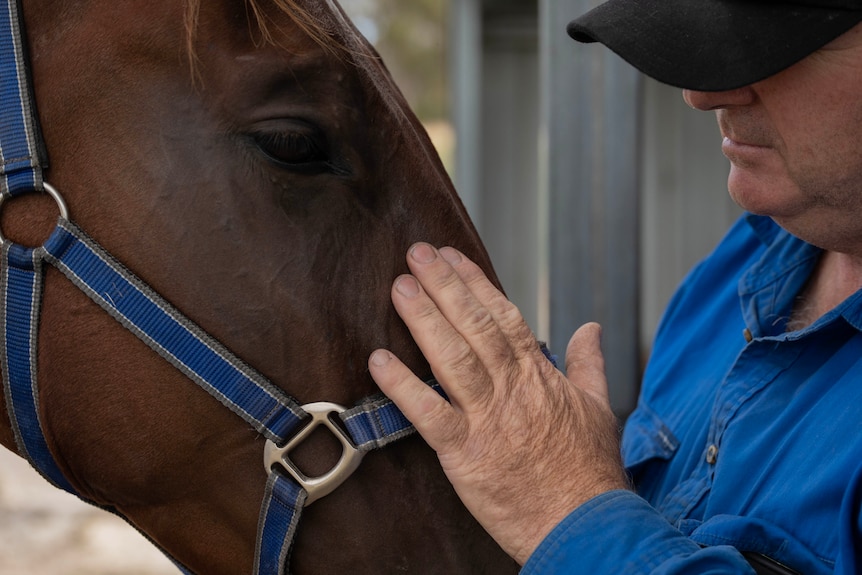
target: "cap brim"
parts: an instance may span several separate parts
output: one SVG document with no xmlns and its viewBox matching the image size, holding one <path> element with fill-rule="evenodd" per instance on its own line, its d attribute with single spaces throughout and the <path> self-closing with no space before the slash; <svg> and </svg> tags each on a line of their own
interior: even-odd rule
<svg viewBox="0 0 862 575">
<path fill-rule="evenodd" d="M 580 42 L 600 42 L 645 74 L 661 82 L 682 88 L 705 91 L 716 91 L 733 89 L 760 81 L 796 63 L 862 21 L 862 11 L 806 7 L 780 2 L 742 2 L 738 0 L 713 0 L 698 2 L 690 0 L 609 0 L 571 22 L 568 27 L 569 36 Z"/>
</svg>

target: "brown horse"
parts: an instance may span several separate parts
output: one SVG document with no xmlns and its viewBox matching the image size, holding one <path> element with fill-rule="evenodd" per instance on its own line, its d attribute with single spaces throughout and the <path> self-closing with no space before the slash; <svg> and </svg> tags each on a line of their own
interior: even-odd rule
<svg viewBox="0 0 862 575">
<path fill-rule="evenodd" d="M 432 374 L 388 302 L 391 280 L 405 270 L 405 248 L 417 240 L 457 246 L 492 274 L 491 264 L 429 140 L 376 55 L 331 0 L 153 0 L 23 0 L 38 112 L 51 162 L 45 178 L 64 195 L 73 221 L 163 296 L 259 372 L 301 402 L 330 401 L 349 406 L 377 390 L 366 369 L 368 353 L 379 346 L 392 349 L 419 373 Z M 266 479 L 262 461 L 264 441 L 255 431 L 135 338 L 55 270 L 47 268 L 38 346 L 39 412 L 50 451 L 67 479 L 84 498 L 116 511 L 193 572 L 207 575 L 251 573 L 258 517 Z M 508 573 L 518 568 L 468 515 L 441 472 L 433 452 L 414 435 L 368 455 L 357 472 L 333 493 L 304 510 L 290 566 L 293 573 Z M 7 202 L 2 211 L 2 233 L 19 244 L 39 245 L 51 230 L 57 210 L 46 196 L 29 195 Z M 337 456 L 325 434 L 300 448 L 294 458 L 312 474 L 323 472 Z M 5 406 L 0 411 L 0 444 L 16 450 Z"/>
</svg>

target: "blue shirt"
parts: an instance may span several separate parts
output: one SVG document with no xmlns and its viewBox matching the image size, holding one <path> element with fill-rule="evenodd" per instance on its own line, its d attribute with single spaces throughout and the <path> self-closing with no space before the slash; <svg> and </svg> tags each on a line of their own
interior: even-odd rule
<svg viewBox="0 0 862 575">
<path fill-rule="evenodd" d="M 661 322 L 643 384 L 638 408 L 627 421 L 622 443 L 623 460 L 638 492 L 617 491 L 598 496 L 570 514 L 542 543 L 524 567 L 522 574 L 601 573 L 699 574 L 753 573 L 739 551 L 761 553 L 805 575 L 862 573 L 862 305 L 862 289 L 813 324 L 799 331 L 786 331 L 794 301 L 815 267 L 821 251 L 782 230 L 768 218 L 747 215 L 737 222 L 712 255 L 691 272 L 673 298 Z"/>
</svg>

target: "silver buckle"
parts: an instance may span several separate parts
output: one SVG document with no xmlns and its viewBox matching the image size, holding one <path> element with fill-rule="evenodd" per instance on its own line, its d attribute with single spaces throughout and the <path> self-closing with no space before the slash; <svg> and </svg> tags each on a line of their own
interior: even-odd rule
<svg viewBox="0 0 862 575">
<path fill-rule="evenodd" d="M 328 417 L 332 414 L 340 414 L 347 409 L 337 404 L 325 402 L 318 402 L 301 406 L 301 408 L 312 416 L 312 421 L 288 441 L 285 446 L 280 448 L 272 440 L 267 440 L 264 451 L 264 464 L 268 473 L 272 473 L 274 464 L 278 464 L 288 472 L 307 492 L 306 506 L 334 491 L 357 469 L 366 452 L 357 449 L 343 430 Z M 313 430 L 320 425 L 325 425 L 342 444 L 342 454 L 335 466 L 328 473 L 315 477 L 308 477 L 297 467 L 289 457 L 289 453 L 308 437 Z"/>
</svg>

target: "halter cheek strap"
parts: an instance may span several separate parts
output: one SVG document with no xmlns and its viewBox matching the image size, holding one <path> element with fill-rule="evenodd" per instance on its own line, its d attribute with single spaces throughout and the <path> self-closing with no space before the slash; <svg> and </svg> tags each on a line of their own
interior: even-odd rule
<svg viewBox="0 0 862 575">
<path fill-rule="evenodd" d="M 0 8 L 0 161 L 0 195 L 14 195 L 42 189 L 42 170 L 47 168 L 47 155 L 38 122 L 29 74 L 28 56 L 23 31 L 23 18 L 18 0 L 6 0 Z"/>
</svg>

